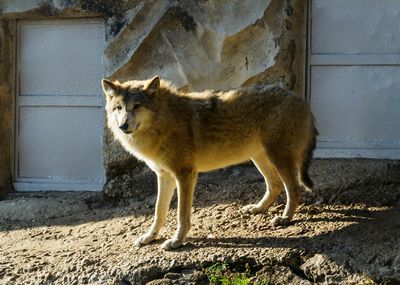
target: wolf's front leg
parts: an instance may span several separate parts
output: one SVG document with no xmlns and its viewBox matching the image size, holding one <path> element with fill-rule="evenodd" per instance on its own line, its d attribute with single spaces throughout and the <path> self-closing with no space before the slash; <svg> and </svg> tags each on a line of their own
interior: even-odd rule
<svg viewBox="0 0 400 285">
<path fill-rule="evenodd" d="M 135 245 L 140 247 L 149 243 L 154 240 L 165 223 L 167 216 L 170 203 L 176 186 L 175 181 L 171 175 L 165 172 L 161 172 L 163 173 L 157 174 L 158 186 L 158 192 L 155 210 L 155 214 L 153 222 L 149 229 L 145 234 L 141 236 L 135 241 Z"/>
<path fill-rule="evenodd" d="M 176 176 L 176 180 L 178 191 L 178 208 L 177 215 L 178 225 L 177 230 L 173 238 L 165 241 L 162 246 L 164 249 L 168 250 L 175 249 L 181 246 L 184 242 L 189 231 L 191 222 L 191 214 L 193 198 L 194 190 L 198 176 L 197 172 L 191 169 L 188 169 L 178 172 Z"/>
</svg>

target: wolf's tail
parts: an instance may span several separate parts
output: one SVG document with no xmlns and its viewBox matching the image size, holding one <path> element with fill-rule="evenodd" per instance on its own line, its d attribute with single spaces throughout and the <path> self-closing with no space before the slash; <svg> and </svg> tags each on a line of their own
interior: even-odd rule
<svg viewBox="0 0 400 285">
<path fill-rule="evenodd" d="M 307 191 L 311 191 L 313 188 L 313 182 L 308 173 L 308 172 L 313 154 L 314 150 L 316 146 L 316 138 L 319 133 L 315 125 L 315 120 L 313 116 L 312 119 L 312 123 L 311 125 L 312 131 L 310 144 L 305 152 L 303 162 L 300 168 L 299 174 L 301 183 L 304 185 Z"/>
</svg>

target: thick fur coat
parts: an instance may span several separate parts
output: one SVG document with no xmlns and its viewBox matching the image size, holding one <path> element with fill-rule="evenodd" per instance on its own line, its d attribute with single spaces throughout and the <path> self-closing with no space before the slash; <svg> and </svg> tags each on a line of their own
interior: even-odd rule
<svg viewBox="0 0 400 285">
<path fill-rule="evenodd" d="M 154 240 L 165 222 L 170 202 L 175 188 L 178 192 L 178 228 L 176 234 L 162 245 L 166 249 L 177 248 L 183 244 L 189 230 L 193 195 L 198 173 L 220 168 L 250 160 L 254 163 L 265 179 L 267 188 L 264 197 L 256 204 L 246 206 L 243 210 L 253 213 L 265 212 L 276 199 L 283 189 L 286 189 L 287 203 L 282 215 L 271 220 L 274 225 L 287 224 L 292 218 L 299 203 L 302 188 L 312 189 L 312 181 L 307 173 L 312 156 L 317 134 L 309 104 L 301 98 L 277 86 L 248 87 L 227 91 L 207 91 L 195 93 L 186 93 L 180 92 L 168 82 L 157 77 L 146 81 L 130 81 L 122 83 L 103 80 L 102 84 L 106 99 L 107 124 L 118 141 L 131 153 L 139 159 L 144 161 L 158 176 L 158 194 L 154 221 L 147 233 L 137 239 L 136 245 L 141 246 Z"/>
</svg>

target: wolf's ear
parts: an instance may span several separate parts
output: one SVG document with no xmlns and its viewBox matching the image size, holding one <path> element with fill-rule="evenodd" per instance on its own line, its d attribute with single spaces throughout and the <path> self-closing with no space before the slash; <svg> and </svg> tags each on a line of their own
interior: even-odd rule
<svg viewBox="0 0 400 285">
<path fill-rule="evenodd" d="M 101 82 L 102 86 L 106 99 L 109 99 L 116 95 L 117 86 L 113 83 L 110 81 L 106 79 L 103 79 Z"/>
<path fill-rule="evenodd" d="M 159 89 L 160 83 L 160 78 L 157 76 L 155 76 L 147 86 L 145 89 L 149 94 L 151 96 L 155 96 L 157 93 Z"/>
</svg>

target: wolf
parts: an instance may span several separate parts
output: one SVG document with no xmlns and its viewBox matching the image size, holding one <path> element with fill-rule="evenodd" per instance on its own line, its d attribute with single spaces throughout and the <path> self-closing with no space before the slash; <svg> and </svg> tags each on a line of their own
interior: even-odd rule
<svg viewBox="0 0 400 285">
<path fill-rule="evenodd" d="M 177 187 L 178 205 L 176 234 L 162 244 L 162 248 L 169 250 L 183 246 L 191 225 L 191 213 L 193 196 L 198 174 L 251 160 L 265 179 L 266 193 L 258 203 L 245 206 L 243 210 L 253 214 L 266 212 L 268 208 L 285 188 L 287 201 L 282 215 L 274 217 L 271 222 L 274 225 L 287 225 L 291 220 L 299 203 L 300 196 L 302 189 L 312 189 L 313 183 L 309 176 L 308 171 L 316 141 L 317 132 L 310 106 L 304 99 L 276 85 L 245 87 L 224 91 L 207 90 L 202 92 L 185 93 L 180 91 L 171 83 L 156 76 L 150 80 L 121 82 L 103 79 L 101 83 L 105 95 L 107 124 L 114 136 L 126 150 L 147 164 L 157 174 L 158 190 L 154 219 L 148 231 L 135 241 L 135 246 L 142 246 L 154 241 L 165 223 L 170 203 L 174 192 Z"/>
</svg>

